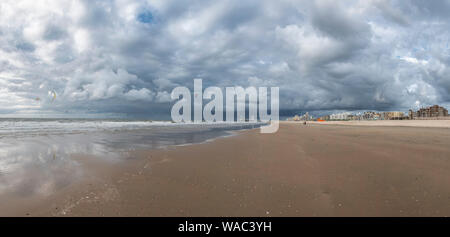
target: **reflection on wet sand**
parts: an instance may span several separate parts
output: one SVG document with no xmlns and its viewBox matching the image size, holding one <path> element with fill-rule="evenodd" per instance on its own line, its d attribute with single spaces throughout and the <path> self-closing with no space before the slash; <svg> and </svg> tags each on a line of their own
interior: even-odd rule
<svg viewBox="0 0 450 237">
<path fill-rule="evenodd" d="M 179 145 L 193 143 L 198 143 L 229 134 L 229 130 L 254 127 L 212 128 L 208 127 L 156 127 L 138 130 L 90 132 L 74 134 L 47 135 L 14 137 L 10 136 L 0 138 L 0 196 L 17 197 L 47 196 L 71 184 L 82 177 L 85 170 L 79 160 L 74 159 L 74 155 L 83 155 L 105 162 L 122 162 L 129 158 L 129 152 L 134 150 L 160 148 L 172 145 Z"/>
<path fill-rule="evenodd" d="M 69 184 L 75 179 L 81 175 L 81 169 L 79 169 L 79 164 L 68 156 L 71 150 L 68 144 L 61 146 L 61 140 L 55 140 L 51 138 L 37 138 L 14 141 L 0 141 L 0 195 L 5 194 L 24 197 L 32 195 L 46 195 Z"/>
</svg>

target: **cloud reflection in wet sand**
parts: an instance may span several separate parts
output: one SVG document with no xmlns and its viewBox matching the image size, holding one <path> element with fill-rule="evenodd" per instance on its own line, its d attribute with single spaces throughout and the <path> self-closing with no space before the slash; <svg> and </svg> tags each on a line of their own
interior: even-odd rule
<svg viewBox="0 0 450 237">
<path fill-rule="evenodd" d="M 154 127 L 146 129 L 125 131 L 113 131 L 91 132 L 72 134 L 40 135 L 36 136 L 14 137 L 9 136 L 0 138 L 0 196 L 6 195 L 16 197 L 47 196 L 71 184 L 82 177 L 85 171 L 79 161 L 73 158 L 75 154 L 85 155 L 107 162 L 122 162 L 126 160 L 129 152 L 138 149 L 146 149 L 159 148 L 171 145 L 178 145 L 202 142 L 220 136 L 227 135 L 230 128 L 220 128 L 194 127 Z M 231 129 L 240 129 L 245 127 L 236 127 Z"/>
</svg>

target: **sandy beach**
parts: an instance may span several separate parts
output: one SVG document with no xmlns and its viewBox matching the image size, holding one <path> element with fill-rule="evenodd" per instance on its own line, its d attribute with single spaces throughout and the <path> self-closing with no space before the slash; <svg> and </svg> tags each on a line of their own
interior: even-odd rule
<svg viewBox="0 0 450 237">
<path fill-rule="evenodd" d="M 27 216 L 450 216 L 450 128 L 430 128 L 407 126 L 350 126 L 291 123 L 283 122 L 276 134 L 260 134 L 258 129 L 242 131 L 236 136 L 223 138 L 200 144 L 184 146 L 171 146 L 167 148 L 150 150 L 136 150 L 127 162 L 115 163 L 106 163 L 81 156 L 77 157 L 85 169 L 83 180 L 67 187 L 56 193 L 38 198 L 9 199 L 8 204 L 0 208 L 0 215 Z"/>
<path fill-rule="evenodd" d="M 430 127 L 441 128 L 450 128 L 450 118 L 447 120 L 380 120 L 374 121 L 362 120 L 360 121 L 356 120 L 350 121 L 329 121 L 321 122 L 313 121 L 307 122 L 311 124 L 332 125 L 337 125 L 360 126 L 382 126 L 405 127 L 427 127 L 432 128 Z M 289 122 L 284 122 L 287 123 Z"/>
</svg>

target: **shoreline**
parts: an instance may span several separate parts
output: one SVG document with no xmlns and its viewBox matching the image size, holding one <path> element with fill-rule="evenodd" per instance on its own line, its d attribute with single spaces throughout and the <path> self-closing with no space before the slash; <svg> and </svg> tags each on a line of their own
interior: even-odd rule
<svg viewBox="0 0 450 237">
<path fill-rule="evenodd" d="M 258 129 L 239 131 L 237 136 L 224 137 L 210 142 L 183 146 L 174 146 L 151 150 L 136 150 L 131 159 L 120 163 L 107 165 L 82 156 L 78 157 L 89 170 L 86 181 L 68 187 L 60 193 L 29 202 L 24 207 L 12 202 L 8 211 L 3 211 L 1 215 L 27 216 L 320 216 L 450 216 L 450 208 L 447 204 L 450 197 L 450 158 L 450 135 L 448 131 L 436 128 L 357 126 L 305 126 L 298 124 L 281 122 L 279 131 L 274 134 L 260 134 Z"/>
</svg>

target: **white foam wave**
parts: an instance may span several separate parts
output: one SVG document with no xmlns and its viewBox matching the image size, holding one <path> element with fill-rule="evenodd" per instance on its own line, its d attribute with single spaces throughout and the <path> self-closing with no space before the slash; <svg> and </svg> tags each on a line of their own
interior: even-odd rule
<svg viewBox="0 0 450 237">
<path fill-rule="evenodd" d="M 125 130 L 148 129 L 156 127 L 165 127 L 169 126 L 172 127 L 195 128 L 203 127 L 208 128 L 214 127 L 223 128 L 233 126 L 247 126 L 253 124 L 257 125 L 259 123 L 228 123 L 224 122 L 218 123 L 182 123 L 184 124 L 177 123 L 173 123 L 169 121 L 119 121 L 97 120 L 52 120 L 48 121 L 44 120 L 0 120 L 0 137 L 10 136 L 31 135 L 65 134 L 98 131 L 118 131 Z"/>
</svg>

